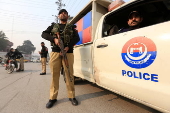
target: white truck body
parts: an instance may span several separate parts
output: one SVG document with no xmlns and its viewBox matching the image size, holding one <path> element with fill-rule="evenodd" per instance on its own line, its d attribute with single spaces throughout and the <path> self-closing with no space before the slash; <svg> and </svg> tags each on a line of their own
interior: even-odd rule
<svg viewBox="0 0 170 113">
<path fill-rule="evenodd" d="M 136 101 L 146 105 L 163 112 L 170 112 L 170 77 L 169 73 L 170 63 L 170 50 L 166 50 L 170 48 L 170 32 L 169 28 L 170 24 L 170 0 L 133 0 L 118 7 L 110 12 L 107 12 L 107 7 L 112 2 L 105 0 L 93 0 L 70 22 L 74 24 L 83 17 L 82 14 L 92 11 L 92 20 L 91 41 L 81 44 L 75 46 L 74 51 L 74 75 L 81 78 L 85 79 L 98 85 L 109 90 Z M 142 14 L 144 19 L 143 24 L 141 28 L 121 33 L 114 34 L 109 36 L 106 32 L 111 25 L 116 24 L 120 28 L 127 24 L 128 14 L 134 10 L 139 10 Z"/>
</svg>

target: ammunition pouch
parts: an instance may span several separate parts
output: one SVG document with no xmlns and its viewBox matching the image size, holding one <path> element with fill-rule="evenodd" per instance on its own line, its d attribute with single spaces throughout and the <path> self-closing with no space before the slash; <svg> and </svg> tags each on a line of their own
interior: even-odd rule
<svg viewBox="0 0 170 113">
<path fill-rule="evenodd" d="M 65 28 L 63 29 L 65 30 L 61 30 L 59 24 L 55 24 L 52 30 L 52 33 L 50 34 L 54 34 L 51 36 L 56 37 L 55 33 L 58 32 L 60 33 L 60 36 L 63 41 L 64 45 L 68 45 L 69 44 L 71 39 L 72 39 L 73 35 L 73 30 L 75 27 L 75 25 L 70 24 L 66 24 Z M 52 42 L 51 41 L 51 46 L 55 46 L 53 47 L 57 46 Z"/>
</svg>

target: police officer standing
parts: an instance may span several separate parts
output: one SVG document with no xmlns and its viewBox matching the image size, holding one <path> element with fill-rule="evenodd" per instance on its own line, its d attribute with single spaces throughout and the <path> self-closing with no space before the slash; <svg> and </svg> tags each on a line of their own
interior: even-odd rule
<svg viewBox="0 0 170 113">
<path fill-rule="evenodd" d="M 74 58 L 73 51 L 73 47 L 80 39 L 78 33 L 76 29 L 74 29 L 74 25 L 67 23 L 68 17 L 68 13 L 65 9 L 61 9 L 59 12 L 58 17 L 60 19 L 60 23 L 58 25 L 58 23 L 54 25 L 53 24 L 46 29 L 42 34 L 42 38 L 43 38 L 50 41 L 52 44 L 52 51 L 50 55 L 50 66 L 52 77 L 52 81 L 50 91 L 50 99 L 48 103 L 46 104 L 46 108 L 51 108 L 57 100 L 57 98 L 59 87 L 59 80 L 60 72 L 62 65 L 64 66 L 64 70 L 66 75 L 65 78 L 66 78 L 66 82 L 68 97 L 72 104 L 73 105 L 78 105 L 78 102 L 75 97 L 74 78 L 73 73 L 73 66 Z M 64 44 L 64 49 L 66 53 L 68 61 L 70 73 L 70 78 L 74 79 L 73 80 L 74 81 L 70 81 L 68 75 L 68 74 L 64 61 L 61 57 L 61 50 L 59 46 L 59 41 L 57 36 L 56 33 L 59 33 L 60 37 L 62 40 Z M 53 35 L 50 35 L 51 34 Z"/>
<path fill-rule="evenodd" d="M 17 72 L 22 71 L 24 71 L 24 58 L 21 52 L 20 52 L 16 49 L 15 48 L 16 58 L 19 59 L 19 64 L 20 62 L 19 69 L 18 68 Z"/>
<path fill-rule="evenodd" d="M 41 44 L 42 48 L 40 52 L 39 50 L 39 53 L 41 56 L 42 69 L 42 73 L 39 74 L 42 75 L 46 75 L 46 63 L 47 59 L 48 49 L 45 45 L 44 42 L 41 42 Z"/>
</svg>

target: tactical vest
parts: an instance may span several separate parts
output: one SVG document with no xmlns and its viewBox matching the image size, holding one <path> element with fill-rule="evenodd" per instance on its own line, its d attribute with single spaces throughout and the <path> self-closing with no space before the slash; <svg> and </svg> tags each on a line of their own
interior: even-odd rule
<svg viewBox="0 0 170 113">
<path fill-rule="evenodd" d="M 63 41 L 64 45 L 68 45 L 73 36 L 73 26 L 74 25 L 70 24 L 67 23 L 63 31 L 61 31 L 59 24 L 55 24 L 51 32 L 52 32 L 52 36 L 54 37 L 58 37 L 56 35 L 57 32 L 59 32 L 60 36 Z"/>
</svg>

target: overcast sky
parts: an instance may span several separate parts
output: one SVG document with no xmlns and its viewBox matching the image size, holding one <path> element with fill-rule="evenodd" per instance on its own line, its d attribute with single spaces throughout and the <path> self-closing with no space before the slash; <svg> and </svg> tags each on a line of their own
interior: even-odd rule
<svg viewBox="0 0 170 113">
<path fill-rule="evenodd" d="M 50 42 L 47 41 L 41 38 L 41 35 L 42 31 L 46 29 L 51 23 L 55 21 L 55 19 L 54 15 L 57 15 L 58 13 L 57 9 L 57 5 L 54 3 L 59 0 L 46 0 L 48 1 L 42 0 L 0 0 L 0 30 L 2 30 L 6 35 L 9 39 L 11 41 L 14 43 L 14 47 L 15 49 L 18 45 L 22 45 L 23 41 L 26 40 L 30 40 L 36 48 L 35 53 L 39 53 L 37 52 L 41 50 L 40 42 L 44 41 L 46 45 L 49 49 L 49 51 L 51 51 L 50 46 Z M 66 8 L 71 16 L 75 16 L 85 5 L 91 1 L 89 0 L 62 0 L 62 1 L 66 6 L 62 8 Z M 124 0 L 126 2 L 131 0 Z"/>
</svg>

